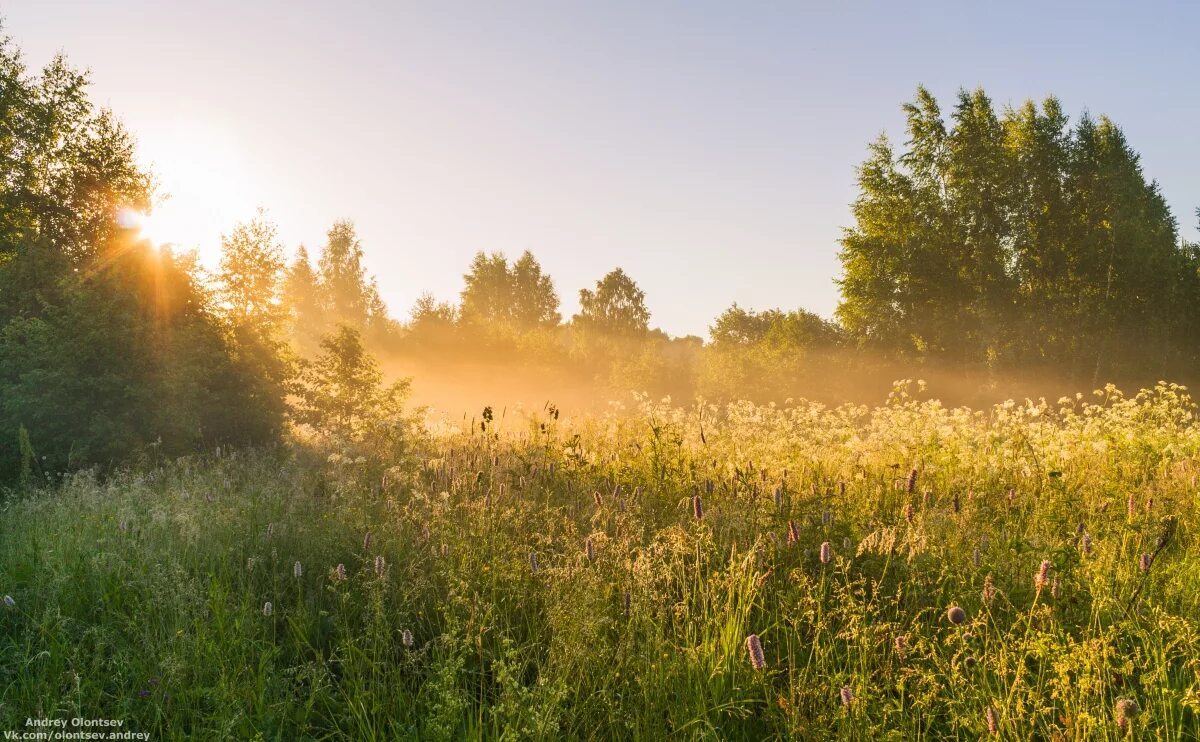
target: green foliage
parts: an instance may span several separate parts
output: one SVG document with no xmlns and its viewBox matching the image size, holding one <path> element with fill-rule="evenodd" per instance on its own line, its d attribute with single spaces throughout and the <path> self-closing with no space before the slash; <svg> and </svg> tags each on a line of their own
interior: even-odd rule
<svg viewBox="0 0 1200 742">
<path fill-rule="evenodd" d="M 920 87 L 915 102 L 906 105 L 908 142 L 898 157 L 884 137 L 875 142 L 859 171 L 860 195 L 853 207 L 855 223 L 842 237 L 843 299 L 837 315 L 849 333 L 863 345 L 901 356 L 942 358 L 978 367 L 1001 368 L 1058 367 L 1083 380 L 1141 371 L 1165 374 L 1185 369 L 1193 360 L 1197 339 L 1182 302 L 1195 293 L 1194 259 L 1177 241 L 1176 224 L 1155 182 L 1146 181 L 1135 153 L 1112 121 L 1083 116 L 1072 128 L 1053 97 L 1038 107 L 1031 102 L 998 116 L 983 91 L 960 91 L 948 128 L 935 99 Z"/>
<path fill-rule="evenodd" d="M 60 288 L 61 298 L 36 316 L 20 316 L 9 321 L 0 332 L 0 419 L 15 443 L 17 429 L 25 425 L 47 472 L 60 472 L 83 466 L 120 464 L 139 454 L 176 456 L 210 445 L 262 441 L 262 426 L 255 424 L 259 403 L 248 395 L 255 386 L 255 369 L 230 356 L 222 324 L 208 312 L 207 301 L 191 272 L 193 266 L 166 251 L 158 252 L 126 235 L 111 242 L 106 267 L 93 275 Z M 0 463 L 13 467 L 19 458 L 7 440 L 0 441 Z"/>
<path fill-rule="evenodd" d="M 0 726 L 17 729 L 29 714 L 115 718 L 156 738 L 385 739 L 809 739 L 985 738 L 990 708 L 1001 739 L 1110 739 L 1135 738 L 1190 739 L 1200 730 L 1200 559 L 1196 547 L 1197 414 L 1184 389 L 1167 384 L 1127 398 L 1110 386 L 1095 396 L 950 410 L 912 384 L 901 384 L 885 407 L 638 404 L 625 414 L 571 419 L 554 408 L 528 419 L 496 412 L 488 426 L 440 427 L 412 456 L 374 461 L 337 455 L 317 460 L 281 449 L 192 458 L 100 480 L 84 473 L 6 503 L 0 525 L 0 592 L 13 598 L 0 612 Z M 761 637 L 765 668 L 752 668 L 745 643 L 750 633 Z M 1135 700 L 1140 714 L 1117 716 L 1123 700 Z M 963 609 L 961 625 L 948 620 L 951 605 Z"/>
<path fill-rule="evenodd" d="M 297 421 L 309 427 L 331 448 L 341 450 L 357 447 L 376 437 L 386 437 L 389 431 L 402 433 L 405 421 L 403 406 L 408 393 L 408 380 L 402 380 L 386 385 L 376 362 L 366 351 L 357 332 L 351 327 L 342 325 L 321 341 L 322 353 L 303 369 L 299 391 L 300 402 L 296 414 Z"/>
<path fill-rule="evenodd" d="M 96 110 L 87 97 L 87 79 L 58 56 L 36 78 L 27 76 L 17 51 L 6 37 L 0 43 L 0 224 L 0 482 L 25 473 L 18 437 L 38 449 L 42 478 L 79 466 L 119 464 L 139 455 L 178 455 L 220 443 L 260 442 L 279 433 L 281 400 L 278 390 L 264 390 L 259 377 L 266 360 L 253 360 L 242 335 L 244 315 L 234 324 L 239 338 L 236 351 L 196 273 L 193 257 L 156 252 L 127 229 L 127 210 L 145 210 L 151 202 L 150 177 L 135 165 L 132 140 L 108 112 Z M 267 307 L 243 302 L 252 291 L 235 292 L 233 275 L 254 261 L 226 265 L 225 299 L 231 312 L 264 312 Z"/>
</svg>

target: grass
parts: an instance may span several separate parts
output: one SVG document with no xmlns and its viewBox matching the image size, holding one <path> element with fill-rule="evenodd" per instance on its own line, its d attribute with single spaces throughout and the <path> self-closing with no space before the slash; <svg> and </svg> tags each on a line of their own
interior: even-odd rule
<svg viewBox="0 0 1200 742">
<path fill-rule="evenodd" d="M 1164 384 L 1128 400 L 1110 387 L 1091 400 L 1006 404 L 985 410 L 947 409 L 902 385 L 883 407 L 677 407 L 645 400 L 604 417 L 568 420 L 553 411 L 429 427 L 403 456 L 386 457 L 363 446 L 345 455 L 295 447 L 195 457 L 100 479 L 84 472 L 39 490 L 7 496 L 0 521 L 0 591 L 14 599 L 0 614 L 0 729 L 22 729 L 28 716 L 115 718 L 158 739 L 796 739 L 976 739 L 988 735 L 989 712 L 1000 739 L 1195 739 L 1200 732 L 1200 557 L 1196 551 L 1200 426 L 1184 389 Z M 749 634 L 760 636 L 766 668 L 755 670 L 746 647 Z"/>
</svg>

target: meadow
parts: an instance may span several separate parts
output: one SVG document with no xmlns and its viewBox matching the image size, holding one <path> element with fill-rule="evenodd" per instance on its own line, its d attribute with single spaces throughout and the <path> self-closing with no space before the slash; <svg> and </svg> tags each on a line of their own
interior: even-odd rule
<svg viewBox="0 0 1200 742">
<path fill-rule="evenodd" d="M 979 739 L 1195 739 L 1200 732 L 1200 558 L 1196 551 L 1200 426 L 1185 388 L 1167 384 L 1127 397 L 1112 387 L 1055 401 L 1009 402 L 982 409 L 946 408 L 915 383 L 901 383 L 883 405 L 679 405 L 642 398 L 599 415 L 573 418 L 567 409 L 487 410 L 473 418 L 429 420 L 406 431 L 402 445 L 341 451 L 296 444 L 144 462 L 112 474 L 74 473 L 5 496 L 0 527 L 0 729 L 19 729 L 28 716 L 114 718 L 157 739 Z"/>
</svg>

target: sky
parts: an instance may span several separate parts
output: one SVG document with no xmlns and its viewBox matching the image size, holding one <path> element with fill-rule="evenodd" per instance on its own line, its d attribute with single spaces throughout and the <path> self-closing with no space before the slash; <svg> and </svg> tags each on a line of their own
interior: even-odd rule
<svg viewBox="0 0 1200 742">
<path fill-rule="evenodd" d="M 3 0 L 5 30 L 38 68 L 59 51 L 91 73 L 93 100 L 114 110 L 138 140 L 139 156 L 156 174 L 164 199 L 151 219 L 155 237 L 198 250 L 207 266 L 217 260 L 220 235 L 262 206 L 277 224 L 289 254 L 301 243 L 316 250 L 335 219 L 354 220 L 372 272 L 393 315 L 404 318 L 421 292 L 453 301 L 475 251 L 533 252 L 556 282 L 566 317 L 578 308 L 578 291 L 619 265 L 644 288 L 653 323 L 673 335 L 705 335 L 714 318 L 735 302 L 750 309 L 803 308 L 830 317 L 837 305 L 838 241 L 856 194 L 855 169 L 881 131 L 903 143 L 902 105 L 924 83 L 948 109 L 958 88 L 982 86 L 999 106 L 1056 95 L 1069 113 L 1107 114 L 1123 128 L 1150 178 L 1158 180 L 1186 238 L 1195 240 L 1200 191 L 1200 97 L 1195 94 L 1200 64 L 1200 3 L 1031 3 L 504 2 L 381 2 L 82 0 Z"/>
</svg>

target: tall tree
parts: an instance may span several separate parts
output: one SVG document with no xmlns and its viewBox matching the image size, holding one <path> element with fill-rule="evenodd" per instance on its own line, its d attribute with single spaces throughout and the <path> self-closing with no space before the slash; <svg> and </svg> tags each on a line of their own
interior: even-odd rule
<svg viewBox="0 0 1200 742">
<path fill-rule="evenodd" d="M 327 241 L 318 263 L 318 277 L 330 326 L 343 324 L 364 329 L 371 319 L 372 312 L 378 311 L 381 304 L 374 286 L 368 279 L 363 264 L 363 251 L 352 221 L 342 220 L 335 223 L 327 235 Z"/>
<path fill-rule="evenodd" d="M 236 225 L 230 234 L 222 235 L 219 274 L 219 298 L 225 311 L 235 324 L 269 326 L 273 332 L 281 321 L 281 294 L 285 264 L 282 247 L 278 240 L 277 229 L 267 218 L 265 213 L 260 209 L 256 216 L 249 221 Z"/>
<path fill-rule="evenodd" d="M 514 263 L 510 271 L 513 300 L 511 312 L 513 321 L 519 328 L 526 329 L 557 326 L 561 320 L 559 310 L 559 298 L 550 277 L 544 273 L 541 266 L 531 252 L 527 250 Z"/>
<path fill-rule="evenodd" d="M 308 355 L 317 350 L 321 335 L 321 330 L 325 325 L 325 318 L 317 276 L 312 267 L 307 249 L 301 245 L 292 264 L 287 268 L 282 287 L 282 302 L 288 317 L 289 334 L 295 341 L 301 354 Z"/>
<path fill-rule="evenodd" d="M 252 437 L 265 437 L 276 433 L 283 427 L 289 383 L 293 373 L 293 359 L 286 340 L 285 311 L 281 303 L 285 263 L 276 228 L 261 209 L 253 219 L 237 225 L 228 236 L 223 234 L 217 297 L 229 329 L 229 350 L 247 385 L 245 391 L 254 404 L 249 409 L 232 409 L 228 412 L 245 428 L 256 428 Z"/>
<path fill-rule="evenodd" d="M 559 300 L 550 277 L 544 273 L 540 265 L 531 252 L 526 251 L 511 266 L 503 253 L 477 253 L 464 277 L 464 288 L 461 294 L 461 319 L 465 324 L 477 326 L 512 327 L 523 331 L 556 325 L 562 320 L 558 310 Z"/>
<path fill-rule="evenodd" d="M 853 206 L 855 223 L 843 235 L 840 320 L 857 341 L 895 355 L 935 357 L 988 367 L 1042 364 L 1070 370 L 1078 380 L 1132 373 L 1161 373 L 1187 355 L 1179 344 L 1181 276 L 1188 258 L 1178 244 L 1175 222 L 1155 183 L 1145 179 L 1136 155 L 1112 121 L 1085 116 L 1071 129 L 1057 101 L 1049 98 L 1039 111 L 1031 102 L 998 117 L 984 92 L 960 92 L 948 129 L 932 96 L 922 87 L 907 106 L 908 149 L 897 157 L 884 138 L 875 143 L 859 172 L 860 194 Z"/>
<path fill-rule="evenodd" d="M 621 268 L 616 268 L 597 282 L 595 290 L 581 289 L 580 294 L 581 311 L 572 318 L 575 324 L 586 330 L 614 336 L 635 336 L 647 333 L 650 314 L 645 303 L 645 294 Z"/>
</svg>

